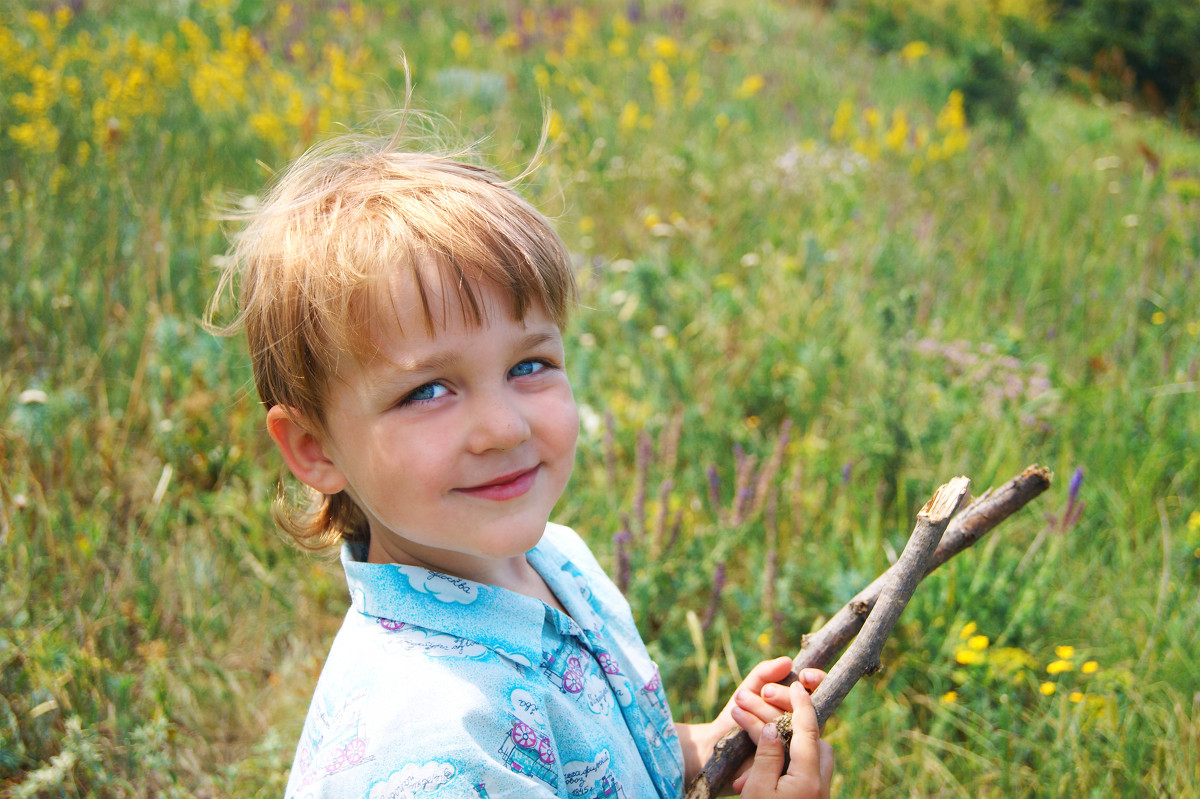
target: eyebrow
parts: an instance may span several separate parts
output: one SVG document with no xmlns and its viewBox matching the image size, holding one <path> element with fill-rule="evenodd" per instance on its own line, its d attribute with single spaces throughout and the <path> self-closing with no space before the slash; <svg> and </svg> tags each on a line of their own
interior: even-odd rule
<svg viewBox="0 0 1200 799">
<path fill-rule="evenodd" d="M 452 367 L 460 358 L 459 352 L 454 350 L 443 350 L 423 358 L 394 361 L 383 355 L 379 355 L 376 368 L 369 369 L 366 379 L 368 396 L 383 398 L 396 390 L 395 383 L 415 376 L 434 375 Z M 534 331 L 526 334 L 517 339 L 514 349 L 520 351 L 533 349 L 555 341 L 556 336 L 549 332 Z"/>
</svg>

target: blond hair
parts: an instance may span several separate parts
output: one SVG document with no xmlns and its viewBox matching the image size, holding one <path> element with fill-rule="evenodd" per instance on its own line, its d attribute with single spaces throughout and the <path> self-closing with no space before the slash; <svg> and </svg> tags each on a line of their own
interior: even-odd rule
<svg viewBox="0 0 1200 799">
<path fill-rule="evenodd" d="M 318 437 L 326 435 L 325 398 L 342 357 L 364 362 L 377 353 L 371 334 L 373 317 L 386 307 L 378 300 L 387 293 L 388 278 L 400 273 L 413 280 L 422 301 L 427 330 L 433 333 L 438 316 L 430 306 L 429 280 L 438 281 L 443 298 L 456 295 L 469 322 L 484 323 L 479 286 L 497 287 L 511 299 L 514 317 L 520 321 L 531 306 L 540 305 L 560 327 L 564 326 L 575 291 L 568 253 L 549 221 L 495 172 L 467 160 L 470 155 L 401 151 L 396 136 L 389 139 L 344 135 L 309 151 L 283 172 L 257 207 L 234 216 L 245 223 L 233 240 L 225 268 L 206 315 L 212 330 L 225 336 L 245 327 L 257 390 L 265 407 L 282 405 Z M 366 519 L 345 491 L 334 495 L 312 494 L 308 509 L 300 510 L 281 493 L 275 514 L 278 522 L 300 546 L 317 551 L 343 540 L 366 540 Z M 237 314 L 228 324 L 213 324 L 226 293 L 237 295 Z"/>
</svg>

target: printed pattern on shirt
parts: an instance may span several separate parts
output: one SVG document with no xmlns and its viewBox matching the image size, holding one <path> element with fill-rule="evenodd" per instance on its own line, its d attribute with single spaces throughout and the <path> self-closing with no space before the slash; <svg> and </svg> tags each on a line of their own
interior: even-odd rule
<svg viewBox="0 0 1200 799">
<path fill-rule="evenodd" d="M 487 797 L 570 797 L 574 799 L 678 797 L 682 789 L 682 757 L 657 670 L 639 637 L 625 602 L 573 531 L 552 524 L 528 558 L 568 611 L 569 616 L 526 596 L 413 567 L 363 563 L 365 553 L 344 548 L 343 559 L 353 604 L 326 663 L 304 727 L 288 787 L 287 797 L 422 797 L 444 799 Z"/>
</svg>

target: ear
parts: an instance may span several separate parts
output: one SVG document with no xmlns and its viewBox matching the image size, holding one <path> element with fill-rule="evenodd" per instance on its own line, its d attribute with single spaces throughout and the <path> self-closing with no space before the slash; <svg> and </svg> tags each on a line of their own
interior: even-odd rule
<svg viewBox="0 0 1200 799">
<path fill-rule="evenodd" d="M 302 421 L 303 417 L 291 408 L 275 404 L 267 411 L 267 430 L 291 472 L 303 483 L 325 494 L 335 494 L 347 487 L 348 481 L 331 458 L 319 437 Z"/>
</svg>

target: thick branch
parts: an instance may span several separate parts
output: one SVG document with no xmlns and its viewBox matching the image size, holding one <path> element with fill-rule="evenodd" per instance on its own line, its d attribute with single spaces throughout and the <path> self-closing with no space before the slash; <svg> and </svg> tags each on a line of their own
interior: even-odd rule
<svg viewBox="0 0 1200 799">
<path fill-rule="evenodd" d="M 960 552 L 970 547 L 999 524 L 1049 488 L 1051 477 L 1049 470 L 1037 465 L 1032 465 L 999 489 L 990 489 L 970 503 L 967 508 L 952 519 L 927 567 L 927 574 Z M 827 668 L 835 656 L 858 632 L 877 601 L 894 566 L 861 591 L 817 632 L 804 636 L 801 650 L 795 659 L 793 673 L 787 682 L 795 681 L 797 672 L 806 667 Z M 735 728 L 717 743 L 711 756 L 687 791 L 686 799 L 705 799 L 716 795 L 728 783 L 739 766 L 754 753 L 754 744 L 744 731 Z"/>
</svg>

